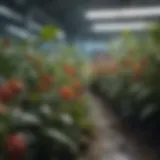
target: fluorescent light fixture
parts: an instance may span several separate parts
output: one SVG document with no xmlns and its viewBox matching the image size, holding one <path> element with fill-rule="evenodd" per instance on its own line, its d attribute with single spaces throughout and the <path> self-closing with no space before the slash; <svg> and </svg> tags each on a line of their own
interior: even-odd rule
<svg viewBox="0 0 160 160">
<path fill-rule="evenodd" d="M 33 21 L 31 21 L 29 25 L 31 28 L 32 29 L 34 29 L 40 31 L 42 27 L 41 25 Z"/>
<path fill-rule="evenodd" d="M 23 17 L 19 14 L 10 9 L 10 8 L 0 5 L 0 15 L 2 15 L 8 18 L 13 19 L 20 21 L 23 21 Z"/>
<path fill-rule="evenodd" d="M 21 28 L 17 27 L 13 25 L 8 25 L 6 28 L 7 31 L 15 36 L 20 38 L 25 39 L 29 38 L 30 34 L 29 32 Z"/>
<path fill-rule="evenodd" d="M 149 29 L 149 25 L 153 23 L 141 22 L 133 22 L 129 23 L 107 23 L 97 24 L 93 24 L 92 29 L 91 27 L 92 31 L 97 32 L 114 32 L 128 30 L 138 31 L 142 30 Z"/>
<path fill-rule="evenodd" d="M 113 9 L 97 10 L 91 10 L 86 12 L 85 17 L 90 20 L 105 19 L 113 19 L 126 18 L 130 18 L 147 17 L 160 16 L 160 6 L 157 6 L 153 7 L 146 7 L 130 8 Z"/>
</svg>

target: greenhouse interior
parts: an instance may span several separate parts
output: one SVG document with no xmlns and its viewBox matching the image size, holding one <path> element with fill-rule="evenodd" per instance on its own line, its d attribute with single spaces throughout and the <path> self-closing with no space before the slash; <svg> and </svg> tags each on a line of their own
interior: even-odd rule
<svg viewBox="0 0 160 160">
<path fill-rule="evenodd" d="M 0 160 L 160 160 L 160 96 L 160 75 L 158 72 L 160 65 L 160 30 L 160 0 L 0 0 L 0 105 Z"/>
</svg>

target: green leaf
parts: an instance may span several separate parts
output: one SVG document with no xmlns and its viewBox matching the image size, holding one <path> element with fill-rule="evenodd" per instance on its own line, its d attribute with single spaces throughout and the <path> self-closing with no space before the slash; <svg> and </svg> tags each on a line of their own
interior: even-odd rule
<svg viewBox="0 0 160 160">
<path fill-rule="evenodd" d="M 55 39 L 57 35 L 57 33 L 61 30 L 57 27 L 52 25 L 47 25 L 43 27 L 41 31 L 40 36 L 42 39 L 43 40 L 47 41 L 50 40 Z"/>
<path fill-rule="evenodd" d="M 158 107 L 154 104 L 147 104 L 149 105 L 145 106 L 140 115 L 140 119 L 143 120 L 147 119 L 148 117 L 155 113 L 158 109 Z"/>
<path fill-rule="evenodd" d="M 39 93 L 37 92 L 32 92 L 31 94 L 30 92 L 29 98 L 30 102 L 34 103 L 33 104 L 40 101 L 41 99 L 41 97 Z"/>
<path fill-rule="evenodd" d="M 73 119 L 71 115 L 67 114 L 61 114 L 60 116 L 60 120 L 66 125 L 73 125 L 74 120 Z"/>
<path fill-rule="evenodd" d="M 67 146 L 73 150 L 75 151 L 77 147 L 76 145 L 70 138 L 60 131 L 56 129 L 47 129 L 46 132 L 48 135 L 49 136 L 55 141 L 59 143 L 60 144 Z"/>
<path fill-rule="evenodd" d="M 137 93 L 137 100 L 140 100 L 138 101 L 143 100 L 144 100 L 150 96 L 152 92 L 152 90 L 145 88 L 140 88 L 142 89 L 138 92 L 140 93 Z"/>
</svg>

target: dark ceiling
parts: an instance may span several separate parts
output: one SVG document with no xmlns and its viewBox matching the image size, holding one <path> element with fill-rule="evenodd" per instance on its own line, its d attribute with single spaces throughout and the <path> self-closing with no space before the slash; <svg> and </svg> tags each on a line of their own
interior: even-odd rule
<svg viewBox="0 0 160 160">
<path fill-rule="evenodd" d="M 86 9 L 97 8 L 114 8 L 121 7 L 138 6 L 142 6 L 147 5 L 147 6 L 151 5 L 160 4 L 160 0 L 1 0 L 1 4 L 2 3 L 11 7 L 23 15 L 27 15 L 28 12 L 34 7 L 40 8 L 43 11 L 50 17 L 50 19 L 56 22 L 61 26 L 63 27 L 66 32 L 70 37 L 85 36 L 89 36 L 88 27 L 90 25 L 88 21 L 84 20 L 84 18 L 83 14 Z M 39 15 L 39 19 L 44 20 L 45 20 L 45 17 Z"/>
</svg>

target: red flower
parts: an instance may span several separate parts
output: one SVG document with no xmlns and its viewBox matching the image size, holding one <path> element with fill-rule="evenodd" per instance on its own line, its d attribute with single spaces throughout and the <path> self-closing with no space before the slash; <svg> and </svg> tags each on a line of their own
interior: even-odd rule
<svg viewBox="0 0 160 160">
<path fill-rule="evenodd" d="M 15 94 L 17 94 L 21 92 L 24 88 L 24 85 L 22 81 L 18 80 L 9 80 L 7 84 L 9 89 Z"/>
<path fill-rule="evenodd" d="M 38 89 L 40 92 L 44 92 L 48 90 L 48 88 L 49 90 L 51 86 L 55 81 L 54 77 L 53 77 L 49 75 L 44 75 L 42 79 L 41 80 L 38 85 Z"/>
<path fill-rule="evenodd" d="M 64 71 L 69 75 L 74 76 L 76 75 L 76 71 L 73 67 L 69 65 L 65 65 L 64 67 Z"/>
<path fill-rule="evenodd" d="M 74 93 L 71 87 L 65 86 L 61 88 L 60 91 L 60 96 L 65 100 L 72 100 L 74 96 Z"/>
<path fill-rule="evenodd" d="M 26 151 L 26 145 L 24 139 L 23 139 L 16 135 L 10 135 L 12 136 L 8 136 L 6 142 L 7 151 L 8 151 L 10 157 L 11 155 L 11 158 L 16 159 L 17 159 L 22 156 L 23 156 Z"/>
<path fill-rule="evenodd" d="M 46 84 L 50 84 L 54 82 L 56 80 L 50 75 L 44 75 L 43 79 L 42 82 L 43 80 Z"/>
<path fill-rule="evenodd" d="M 8 102 L 12 100 L 14 97 L 13 93 L 12 92 L 8 87 L 9 86 L 5 85 L 1 87 L 0 90 L 0 100 L 4 102 Z"/>
</svg>

